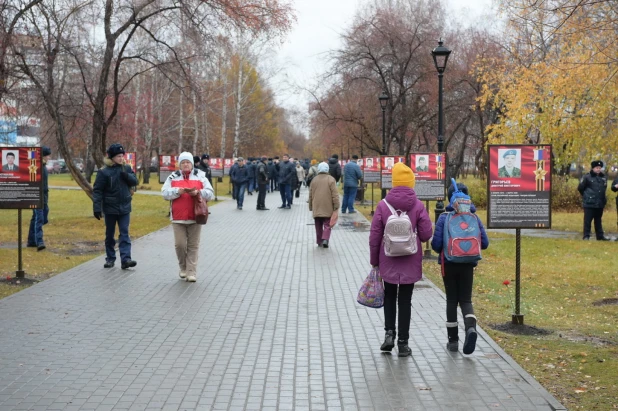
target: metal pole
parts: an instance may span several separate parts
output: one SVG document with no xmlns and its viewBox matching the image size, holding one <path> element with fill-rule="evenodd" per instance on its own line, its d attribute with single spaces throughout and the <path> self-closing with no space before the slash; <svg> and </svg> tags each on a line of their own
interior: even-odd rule
<svg viewBox="0 0 618 411">
<path fill-rule="evenodd" d="M 382 155 L 385 156 L 386 154 L 386 146 L 385 125 L 385 107 L 382 107 L 382 115 L 383 119 L 382 124 Z M 386 189 L 382 187 L 381 192 L 381 198 L 384 199 L 386 195 Z"/>
<path fill-rule="evenodd" d="M 515 298 L 515 312 L 512 316 L 512 324 L 523 325 L 524 323 L 524 316 L 520 312 L 520 299 L 521 279 L 520 275 L 521 261 L 521 229 L 517 228 L 516 231 L 516 267 L 515 265 L 516 273 Z"/>
<path fill-rule="evenodd" d="M 424 258 L 428 258 L 431 257 L 431 250 L 429 245 L 429 241 L 428 241 L 424 244 L 426 244 L 426 247 L 424 251 Z M 429 201 L 426 200 L 425 203 L 427 212 L 428 212 L 429 215 Z"/>
<path fill-rule="evenodd" d="M 374 184 L 372 181 L 371 186 L 371 210 L 370 215 L 373 216 L 374 214 Z"/>
<path fill-rule="evenodd" d="M 218 179 L 219 178 L 215 179 L 215 201 L 218 201 L 217 195 L 218 187 L 217 189 L 218 185 Z"/>
<path fill-rule="evenodd" d="M 442 153 L 444 149 L 443 122 L 443 73 L 439 71 L 438 75 L 439 79 L 439 104 L 438 111 L 439 109 L 438 122 L 438 137 L 437 141 L 438 145 L 438 152 Z M 445 209 L 443 200 L 437 200 L 435 208 L 435 222 L 437 222 L 439 215 L 443 213 Z M 447 174 L 448 166 L 444 171 L 447 177 L 446 180 L 448 183 L 448 172 Z"/>
<path fill-rule="evenodd" d="M 16 278 L 25 278 L 25 272 L 23 271 L 22 256 L 22 209 L 18 209 L 18 269 L 16 272 Z"/>
</svg>

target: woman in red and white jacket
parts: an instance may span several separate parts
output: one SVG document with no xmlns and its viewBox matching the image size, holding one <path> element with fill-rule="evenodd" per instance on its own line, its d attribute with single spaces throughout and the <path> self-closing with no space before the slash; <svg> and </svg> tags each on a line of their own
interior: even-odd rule
<svg viewBox="0 0 618 411">
<path fill-rule="evenodd" d="M 204 172 L 198 169 L 194 169 L 193 156 L 190 152 L 183 152 L 178 156 L 179 170 L 172 173 L 166 180 L 162 188 L 163 199 L 170 201 L 170 218 L 172 222 L 175 241 L 175 247 L 180 269 L 179 278 L 195 283 L 197 275 L 196 271 L 201 230 L 201 225 L 196 224 L 194 212 L 194 198 L 199 192 L 205 201 L 213 200 L 214 196 L 214 191 Z"/>
</svg>

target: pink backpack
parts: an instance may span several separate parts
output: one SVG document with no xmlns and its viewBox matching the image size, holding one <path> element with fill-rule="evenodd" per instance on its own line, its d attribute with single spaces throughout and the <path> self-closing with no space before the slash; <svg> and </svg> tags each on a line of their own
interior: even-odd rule
<svg viewBox="0 0 618 411">
<path fill-rule="evenodd" d="M 387 220 L 384 231 L 383 239 L 384 251 L 386 256 L 391 257 L 404 256 L 418 253 L 417 236 L 416 230 L 412 228 L 412 223 L 406 211 L 396 210 L 384 199 L 383 201 L 388 207 L 391 213 Z"/>
</svg>

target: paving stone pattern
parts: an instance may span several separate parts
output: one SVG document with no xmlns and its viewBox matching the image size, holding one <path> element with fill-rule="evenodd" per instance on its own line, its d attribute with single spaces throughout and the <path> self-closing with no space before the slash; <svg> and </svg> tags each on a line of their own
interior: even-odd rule
<svg viewBox="0 0 618 411">
<path fill-rule="evenodd" d="M 542 410 L 565 409 L 480 330 L 477 352 L 470 356 L 446 351 L 445 303 L 443 294 L 425 279 L 414 289 L 410 347 L 414 356 L 405 358 L 379 352 L 383 336 L 383 312 L 356 304 L 357 291 L 368 270 L 368 224 L 360 214 L 342 215 L 332 235 L 331 249 L 315 247 L 313 222 L 306 203 L 307 193 L 305 188 L 291 210 L 279 210 L 279 192 L 266 196 L 270 211 L 255 211 L 256 195 L 245 197 L 244 211 L 236 210 L 235 201 L 226 201 L 211 208 L 212 215 L 202 232 L 198 283 L 179 281 L 172 231 L 169 227 L 133 241 L 133 258 L 139 262 L 135 270 L 103 269 L 104 255 L 0 301 L 0 410 L 476 410 Z"/>
</svg>

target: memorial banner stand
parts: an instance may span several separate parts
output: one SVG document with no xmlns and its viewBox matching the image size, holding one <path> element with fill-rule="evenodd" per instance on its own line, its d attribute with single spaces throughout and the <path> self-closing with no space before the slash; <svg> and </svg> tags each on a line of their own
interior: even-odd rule
<svg viewBox="0 0 618 411">
<path fill-rule="evenodd" d="M 524 325 L 524 316 L 521 312 L 521 229 L 551 229 L 551 180 L 552 174 L 551 145 L 488 145 L 489 161 L 489 173 L 487 193 L 488 204 L 487 215 L 487 227 L 491 229 L 515 229 L 516 236 L 515 271 L 515 306 L 511 318 L 512 325 Z"/>
<path fill-rule="evenodd" d="M 22 210 L 21 207 L 18 211 L 18 269 L 16 272 L 16 277 L 21 279 L 25 278 L 25 272 L 23 271 L 22 248 Z"/>
</svg>

